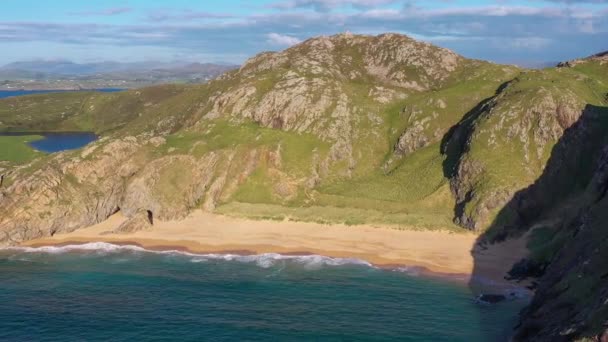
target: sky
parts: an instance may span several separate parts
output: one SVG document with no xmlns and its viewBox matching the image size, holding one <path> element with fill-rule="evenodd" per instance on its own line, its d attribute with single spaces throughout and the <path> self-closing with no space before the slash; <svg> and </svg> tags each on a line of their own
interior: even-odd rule
<svg viewBox="0 0 608 342">
<path fill-rule="evenodd" d="M 346 31 L 361 34 L 400 33 L 450 49 L 467 57 L 525 65 L 566 60 L 608 50 L 608 0 L 248 0 L 53 0 L 2 0 L 0 7 L 0 64 L 26 60 L 70 60 L 78 62 L 117 61 L 181 61 L 227 63 L 241 63 L 258 52 L 281 50 L 314 36 L 335 34 Z"/>
</svg>

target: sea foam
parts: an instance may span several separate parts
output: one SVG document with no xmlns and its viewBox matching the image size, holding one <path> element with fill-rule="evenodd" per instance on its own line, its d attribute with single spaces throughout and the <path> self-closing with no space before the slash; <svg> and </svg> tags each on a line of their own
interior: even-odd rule
<svg viewBox="0 0 608 342">
<path fill-rule="evenodd" d="M 244 255 L 228 253 L 215 253 L 201 254 L 175 250 L 166 250 L 162 251 L 150 250 L 134 245 L 119 245 L 103 242 L 91 242 L 82 244 L 74 244 L 62 246 L 20 247 L 9 247 L 4 250 L 20 253 L 35 253 L 58 254 L 74 252 L 93 252 L 101 255 L 125 252 L 138 253 L 146 253 L 175 256 L 189 257 L 191 263 L 202 263 L 212 261 L 231 261 L 254 264 L 262 268 L 270 268 L 281 262 L 288 261 L 302 266 L 306 269 L 317 269 L 327 266 L 360 265 L 370 267 L 375 267 L 370 263 L 361 259 L 351 258 L 335 258 L 319 255 L 286 255 L 275 253 L 267 253 L 251 255 Z"/>
</svg>

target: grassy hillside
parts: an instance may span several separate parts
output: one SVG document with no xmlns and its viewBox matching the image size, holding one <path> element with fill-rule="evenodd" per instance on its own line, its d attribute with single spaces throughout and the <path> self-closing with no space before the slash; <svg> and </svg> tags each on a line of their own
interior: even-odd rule
<svg viewBox="0 0 608 342">
<path fill-rule="evenodd" d="M 124 126 L 145 112 L 150 110 L 184 91 L 186 87 L 175 85 L 167 85 L 134 90 L 112 93 L 84 92 L 72 92 L 41 94 L 8 98 L 0 100 L 0 131 L 17 131 L 21 132 L 34 131 L 88 131 L 102 134 Z"/>
<path fill-rule="evenodd" d="M 149 144 L 142 149 L 141 156 L 149 162 L 167 157 L 185 155 L 203 159 L 213 157 L 219 168 L 227 168 L 226 173 L 214 175 L 211 181 L 223 187 L 214 197 L 214 206 L 227 213 L 231 207 L 237 216 L 252 213 L 251 205 L 258 206 L 260 212 L 274 211 L 274 216 L 282 216 L 285 210 L 294 211 L 314 207 L 328 207 L 317 219 L 335 222 L 390 224 L 395 226 L 453 229 L 453 199 L 449 187 L 449 177 L 442 168 L 445 158 L 440 145 L 443 138 L 458 121 L 481 101 L 494 95 L 499 86 L 519 73 L 517 68 L 464 59 L 449 51 L 396 35 L 372 37 L 341 35 L 314 39 L 280 53 L 263 54 L 251 60 L 241 69 L 203 86 L 162 86 L 111 94 L 75 93 L 31 96 L 0 101 L 0 128 L 15 130 L 79 130 L 92 131 L 112 139 L 130 136 L 139 138 L 162 136 L 165 142 L 157 147 Z M 305 214 L 292 213 L 294 219 L 307 219 Z M 385 55 L 378 59 L 377 51 L 384 51 Z M 239 179 L 236 185 L 225 179 Z M 203 207 L 206 201 L 203 197 L 198 202 Z"/>
<path fill-rule="evenodd" d="M 42 138 L 42 136 L 32 135 L 25 136 L 0 136 L 0 161 L 8 162 L 12 164 L 20 164 L 32 161 L 36 158 L 43 155 L 41 152 L 38 152 L 29 146 L 28 143 Z"/>
<path fill-rule="evenodd" d="M 98 151 L 114 140 L 134 137 L 143 165 L 184 156 L 208 163 L 209 178 L 201 190 L 174 187 L 178 198 L 181 190 L 197 198 L 187 208 L 196 205 L 238 215 L 283 217 L 287 211 L 295 219 L 308 219 L 307 208 L 321 208 L 318 220 L 382 224 L 405 227 L 446 228 L 462 227 L 482 231 L 497 219 L 510 222 L 509 214 L 497 215 L 502 207 L 520 190 L 534 183 L 546 166 L 552 150 L 565 131 L 579 119 L 586 107 L 606 102 L 606 66 L 598 62 L 580 63 L 573 67 L 530 71 L 463 58 L 451 52 L 398 35 L 364 36 L 342 35 L 312 39 L 280 53 L 265 53 L 251 59 L 243 67 L 203 86 L 168 85 L 110 94 L 78 93 L 36 95 L 0 101 L 0 130 L 92 130 L 109 139 L 98 143 Z M 180 171 L 170 165 L 163 166 L 164 173 L 179 175 Z M 95 150 L 86 160 L 101 158 Z M 155 137 L 162 139 L 154 143 L 145 142 Z"/>
</svg>

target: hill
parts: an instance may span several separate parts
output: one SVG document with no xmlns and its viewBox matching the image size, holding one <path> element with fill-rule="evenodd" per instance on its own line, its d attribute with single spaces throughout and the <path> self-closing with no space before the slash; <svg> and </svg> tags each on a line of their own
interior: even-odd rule
<svg viewBox="0 0 608 342">
<path fill-rule="evenodd" d="M 521 270 L 537 269 L 539 290 L 517 333 L 521 340 L 573 339 L 598 335 L 608 315 L 601 304 L 607 295 L 604 266 L 608 260 L 602 248 L 606 233 L 600 215 L 605 196 L 604 165 L 608 128 L 608 65 L 599 55 L 565 67 L 531 70 L 468 59 L 453 52 L 397 34 L 367 36 L 346 34 L 313 38 L 284 51 L 263 53 L 247 61 L 242 67 L 204 85 L 158 86 L 111 94 L 79 93 L 28 96 L 0 101 L 0 130 L 93 130 L 104 138 L 82 150 L 41 157 L 22 165 L 18 160 L 6 161 L 0 201 L 0 244 L 9 245 L 98 223 L 118 211 L 135 218 L 142 209 L 161 219 L 180 219 L 196 208 L 239 216 L 357 224 L 364 223 L 400 228 L 474 230 L 480 234 L 480 245 L 526 234 L 539 237 L 530 241 L 531 257 L 513 270 L 514 276 L 527 277 Z M 580 300 L 584 286 L 594 289 Z M 564 272 L 581 275 L 564 278 Z"/>
</svg>

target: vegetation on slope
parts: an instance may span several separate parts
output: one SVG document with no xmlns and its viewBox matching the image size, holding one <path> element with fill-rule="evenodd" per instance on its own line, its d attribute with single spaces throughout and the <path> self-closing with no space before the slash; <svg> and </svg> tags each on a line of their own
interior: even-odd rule
<svg viewBox="0 0 608 342">
<path fill-rule="evenodd" d="M 283 52 L 262 54 L 250 60 L 240 69 L 202 86 L 161 86 L 112 94 L 76 93 L 31 96 L 0 101 L 0 120 L 4 129 L 32 130 L 90 130 L 113 138 L 132 136 L 139 140 L 156 136 L 164 136 L 162 144 L 145 144 L 140 155 L 147 162 L 167 157 L 185 155 L 199 159 L 218 158 L 212 162 L 227 168 L 225 175 L 212 177 L 222 189 L 214 197 L 212 207 L 241 203 L 297 208 L 315 206 L 369 210 L 406 219 L 392 220 L 403 226 L 445 227 L 455 222 L 465 227 L 480 230 L 496 219 L 498 211 L 517 191 L 533 183 L 545 167 L 553 146 L 567 128 L 575 122 L 587 104 L 601 104 L 606 80 L 598 63 L 581 63 L 574 67 L 523 72 L 513 67 L 465 59 L 447 50 L 420 43 L 403 36 L 389 34 L 376 37 L 342 35 L 312 39 Z M 224 177 L 238 179 L 238 184 L 220 186 Z M 207 202 L 201 194 L 199 206 Z"/>
<path fill-rule="evenodd" d="M 85 92 L 71 92 L 40 94 L 7 98 L 0 101 L 0 131 L 38 132 L 43 131 L 85 131 L 103 134 L 124 126 L 146 112 L 150 111 L 163 102 L 179 94 L 185 90 L 186 86 L 170 85 L 111 93 Z"/>
<path fill-rule="evenodd" d="M 28 162 L 42 155 L 42 153 L 35 150 L 28 145 L 31 142 L 42 138 L 41 136 L 33 135 L 26 135 L 24 136 L 0 136 L 0 162 L 8 162 L 12 164 L 20 164 Z"/>
</svg>

